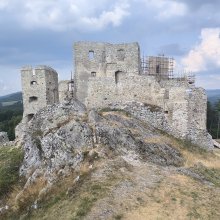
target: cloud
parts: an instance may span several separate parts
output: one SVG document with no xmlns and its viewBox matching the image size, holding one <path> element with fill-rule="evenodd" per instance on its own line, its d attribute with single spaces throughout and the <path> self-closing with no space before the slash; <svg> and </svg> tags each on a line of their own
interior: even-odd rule
<svg viewBox="0 0 220 220">
<path fill-rule="evenodd" d="M 202 29 L 200 39 L 201 37 L 201 41 L 191 49 L 187 55 L 187 56 L 182 59 L 182 63 L 186 69 L 196 72 L 204 71 L 208 69 L 212 69 L 220 67 L 220 37 L 219 39 L 220 33 L 220 28 L 204 28 L 206 29 Z"/>
<path fill-rule="evenodd" d="M 190 9 L 195 10 L 195 9 L 198 10 L 202 7 L 207 6 L 214 6 L 212 7 L 220 6 L 220 1 L 218 0 L 201 0 L 203 1 L 199 0 L 177 0 L 175 1 L 180 2 L 186 4 Z"/>
<path fill-rule="evenodd" d="M 129 7 L 128 3 L 124 5 L 116 5 L 112 11 L 103 11 L 102 14 L 98 17 L 86 17 L 82 18 L 82 23 L 91 28 L 99 29 L 103 29 L 106 26 L 110 24 L 111 24 L 114 26 L 119 26 L 121 23 L 124 17 L 128 16 L 130 14 L 127 10 Z"/>
<path fill-rule="evenodd" d="M 8 6 L 9 2 L 8 0 L 0 0 L 0 10 L 2 10 L 6 8 Z"/>
<path fill-rule="evenodd" d="M 123 20 L 129 15 L 129 5 L 127 0 L 118 0 L 120 1 L 113 0 L 110 2 L 107 0 L 82 0 L 78 1 L 68 0 L 46 0 L 48 1 L 42 0 L 10 0 L 10 5 L 8 0 L 0 0 L 0 10 L 3 10 L 9 16 L 13 15 L 12 17 L 22 26 L 26 29 L 32 29 L 41 28 L 48 29 L 56 31 L 64 31 L 73 29 L 78 30 L 100 30 L 105 28 L 110 25 L 114 26 L 118 26 L 122 24 Z"/>
<path fill-rule="evenodd" d="M 150 7 L 156 9 L 157 13 L 156 14 L 156 18 L 160 20 L 173 18 L 174 17 L 179 17 L 184 16 L 187 12 L 187 6 L 182 2 L 178 2 L 174 0 L 141 0 L 146 3 L 146 7 Z"/>
</svg>

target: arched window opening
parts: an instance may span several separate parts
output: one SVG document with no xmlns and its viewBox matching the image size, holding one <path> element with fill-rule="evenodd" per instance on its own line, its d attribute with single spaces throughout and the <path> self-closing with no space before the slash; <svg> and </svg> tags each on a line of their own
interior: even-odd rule
<svg viewBox="0 0 220 220">
<path fill-rule="evenodd" d="M 88 57 L 89 55 L 89 60 L 93 60 L 94 58 L 94 51 L 90 50 L 92 51 L 89 51 Z"/>
<path fill-rule="evenodd" d="M 35 81 L 31 81 L 31 83 L 29 84 L 33 85 L 37 85 L 37 82 Z"/>
<path fill-rule="evenodd" d="M 35 76 L 36 74 L 35 69 L 32 70 L 32 75 Z"/>
<path fill-rule="evenodd" d="M 156 73 L 159 74 L 160 72 L 160 65 L 156 65 Z"/>
<path fill-rule="evenodd" d="M 29 103 L 34 102 L 38 100 L 38 97 L 34 96 L 30 97 L 29 98 Z"/>
<path fill-rule="evenodd" d="M 122 71 L 118 71 L 116 72 L 115 73 L 115 83 L 117 84 L 121 81 L 123 73 Z"/>
<path fill-rule="evenodd" d="M 91 76 L 93 77 L 96 77 L 96 72 L 91 72 Z"/>
</svg>

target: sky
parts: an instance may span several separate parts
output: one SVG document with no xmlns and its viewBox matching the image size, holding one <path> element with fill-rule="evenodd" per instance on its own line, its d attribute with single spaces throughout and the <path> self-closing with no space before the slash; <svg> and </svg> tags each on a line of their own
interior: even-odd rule
<svg viewBox="0 0 220 220">
<path fill-rule="evenodd" d="M 47 65 L 52 67 L 58 72 L 60 80 L 69 79 L 71 70 L 74 70 L 73 61 L 73 43 L 77 41 L 97 41 L 113 43 L 134 42 L 138 42 L 140 46 L 142 55 L 154 55 L 163 54 L 175 58 L 177 67 L 176 74 L 180 73 L 184 70 L 194 72 L 196 75 L 197 85 L 209 89 L 220 89 L 220 0 L 0 0 L 0 96 L 21 90 L 20 74 L 20 70 L 22 66 L 30 65 L 34 67 L 38 65 Z"/>
</svg>

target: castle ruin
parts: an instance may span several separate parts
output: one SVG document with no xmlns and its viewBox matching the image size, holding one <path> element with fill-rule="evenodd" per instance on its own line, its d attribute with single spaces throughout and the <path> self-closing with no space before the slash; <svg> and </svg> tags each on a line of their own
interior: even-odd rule
<svg viewBox="0 0 220 220">
<path fill-rule="evenodd" d="M 41 108 L 54 103 L 61 102 L 68 98 L 75 98 L 85 104 L 89 109 L 94 108 L 104 108 L 114 106 L 120 108 L 124 108 L 130 103 L 142 103 L 142 107 L 135 106 L 131 112 L 138 117 L 150 123 L 157 128 L 165 131 L 179 138 L 186 139 L 204 146 L 205 147 L 211 148 L 211 137 L 206 130 L 206 119 L 207 97 L 204 89 L 195 87 L 194 79 L 186 76 L 175 78 L 172 73 L 172 59 L 163 56 L 151 57 L 141 60 L 139 43 L 117 44 L 86 42 L 78 42 L 74 44 L 74 65 L 75 69 L 73 89 L 73 81 L 61 81 L 58 89 L 58 80 L 56 71 L 48 67 L 37 67 L 34 72 L 32 68 L 26 68 L 22 69 L 22 82 L 24 105 L 24 118 L 28 120 Z M 156 112 L 152 115 L 148 110 L 150 106 L 155 106 L 160 109 L 160 113 Z"/>
<path fill-rule="evenodd" d="M 49 67 L 45 66 L 39 66 L 34 69 L 32 67 L 28 66 L 22 68 L 21 73 L 22 88 L 24 109 L 23 118 L 24 121 L 29 121 L 39 109 L 51 104 L 57 103 L 59 102 L 58 87 L 58 76 L 57 72 L 53 69 Z"/>
</svg>

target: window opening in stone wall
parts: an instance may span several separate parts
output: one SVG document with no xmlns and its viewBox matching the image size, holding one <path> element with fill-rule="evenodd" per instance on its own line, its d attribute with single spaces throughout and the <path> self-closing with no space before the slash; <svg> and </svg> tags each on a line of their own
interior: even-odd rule
<svg viewBox="0 0 220 220">
<path fill-rule="evenodd" d="M 160 65 L 156 65 L 156 73 L 159 74 L 160 72 Z"/>
<path fill-rule="evenodd" d="M 34 116 L 34 114 L 28 114 L 27 117 L 28 121 L 30 121 Z"/>
<path fill-rule="evenodd" d="M 117 57 L 119 61 L 124 61 L 125 57 L 125 53 L 124 49 L 121 49 L 117 50 Z"/>
<path fill-rule="evenodd" d="M 93 77 L 96 77 L 96 72 L 91 72 L 91 76 Z"/>
<path fill-rule="evenodd" d="M 95 59 L 94 58 L 94 51 L 89 51 L 88 57 L 89 55 L 89 60 Z"/>
<path fill-rule="evenodd" d="M 32 75 L 35 76 L 36 74 L 35 69 L 32 70 Z"/>
<path fill-rule="evenodd" d="M 29 102 L 34 102 L 38 100 L 38 97 L 34 96 L 30 97 L 29 98 Z"/>
<path fill-rule="evenodd" d="M 31 83 L 29 84 L 33 85 L 37 85 L 37 82 L 35 81 L 31 81 Z"/>
<path fill-rule="evenodd" d="M 121 77 L 123 73 L 122 71 L 119 71 L 115 72 L 115 83 L 118 84 L 121 79 Z"/>
</svg>

